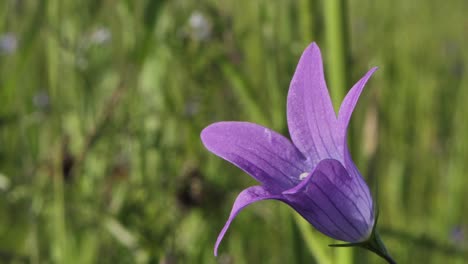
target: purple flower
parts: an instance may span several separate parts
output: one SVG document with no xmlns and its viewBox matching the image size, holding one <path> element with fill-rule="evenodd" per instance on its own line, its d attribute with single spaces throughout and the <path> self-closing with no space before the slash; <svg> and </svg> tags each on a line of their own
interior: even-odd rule
<svg viewBox="0 0 468 264">
<path fill-rule="evenodd" d="M 13 54 L 16 50 L 18 45 L 18 41 L 16 35 L 13 33 L 6 33 L 2 35 L 0 35 L 0 55 L 5 54 Z"/>
<path fill-rule="evenodd" d="M 262 184 L 250 187 L 241 192 L 234 203 L 230 216 L 218 237 L 214 251 L 216 256 L 218 247 L 230 224 L 238 213 L 248 205 L 261 200 L 274 199 L 286 203 L 298 212 L 318 230 L 332 238 L 356 244 L 366 241 L 372 237 L 375 221 L 374 204 L 368 187 L 351 158 L 346 141 L 349 121 L 364 86 L 376 68 L 372 68 L 351 89 L 342 103 L 338 115 L 334 111 L 325 81 L 320 50 L 313 42 L 303 53 L 291 82 L 287 100 L 287 120 L 292 142 L 285 137 L 269 129 L 256 124 L 245 122 L 219 122 L 206 127 L 201 134 L 201 139 L 208 150 L 239 167 Z"/>
</svg>

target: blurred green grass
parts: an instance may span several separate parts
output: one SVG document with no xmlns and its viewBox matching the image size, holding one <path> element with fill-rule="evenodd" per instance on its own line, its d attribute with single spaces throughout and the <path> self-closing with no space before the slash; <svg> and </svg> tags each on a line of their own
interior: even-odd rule
<svg viewBox="0 0 468 264">
<path fill-rule="evenodd" d="M 236 193 L 255 182 L 239 170 L 204 150 L 198 134 L 207 124 L 222 120 L 245 120 L 271 127 L 287 135 L 285 107 L 287 89 L 300 53 L 311 40 L 318 42 L 323 52 L 329 81 L 335 71 L 332 47 L 327 36 L 330 24 L 325 1 L 246 1 L 183 0 L 163 1 L 59 1 L 5 0 L 0 6 L 0 263 L 344 263 L 342 252 L 352 250 L 327 248 L 331 241 L 300 221 L 287 206 L 268 201 L 253 205 L 236 219 L 220 249 L 221 257 L 215 258 L 212 252 L 216 237 L 227 217 Z M 468 52 L 463 49 L 468 41 L 468 2 L 460 0 L 443 3 L 432 0 L 379 2 L 365 1 L 346 1 L 345 32 L 345 88 L 333 81 L 333 98 L 341 97 L 370 66 L 381 67 L 369 83 L 353 116 L 350 140 L 354 159 L 375 193 L 380 212 L 380 228 L 390 252 L 401 263 L 464 263 L 467 258 L 468 204 L 464 194 L 468 191 L 468 125 L 466 121 L 468 94 L 467 72 Z M 380 259 L 362 250 L 345 253 L 347 263 L 384 263 Z"/>
</svg>

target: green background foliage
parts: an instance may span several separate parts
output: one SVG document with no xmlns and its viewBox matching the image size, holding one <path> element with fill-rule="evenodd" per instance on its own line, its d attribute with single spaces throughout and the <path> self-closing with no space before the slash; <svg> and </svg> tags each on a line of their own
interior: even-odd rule
<svg viewBox="0 0 468 264">
<path fill-rule="evenodd" d="M 464 263 L 467 258 L 468 204 L 465 194 L 468 190 L 468 123 L 465 116 L 468 111 L 468 52 L 464 49 L 468 40 L 468 2 L 463 0 L 439 1 L 430 0 L 360 1 L 213 0 L 121 1 L 5 0 L 0 6 L 0 263 L 367 263 L 385 263 L 371 253 L 360 249 L 328 248 L 328 244 L 336 242 L 317 232 L 286 205 L 271 201 L 254 204 L 237 217 L 220 248 L 220 257 L 213 257 L 213 245 L 238 192 L 256 182 L 243 172 L 205 150 L 199 139 L 199 132 L 210 123 L 223 120 L 243 120 L 262 124 L 287 135 L 285 108 L 288 85 L 302 50 L 312 41 L 317 41 L 323 53 L 329 86 L 336 107 L 350 87 L 372 66 L 380 66 L 363 94 L 353 117 L 349 141 L 355 162 L 369 184 L 379 205 L 379 230 L 390 252 L 399 263 Z"/>
</svg>

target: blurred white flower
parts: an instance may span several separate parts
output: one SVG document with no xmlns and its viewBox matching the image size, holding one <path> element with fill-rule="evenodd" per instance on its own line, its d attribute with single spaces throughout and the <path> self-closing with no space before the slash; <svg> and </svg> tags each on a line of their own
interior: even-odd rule
<svg viewBox="0 0 468 264">
<path fill-rule="evenodd" d="M 108 28 L 104 27 L 100 27 L 91 33 L 91 34 L 89 38 L 89 43 L 99 45 L 104 44 L 108 42 L 112 39 L 112 34 L 110 30 Z"/>
<path fill-rule="evenodd" d="M 204 15 L 199 11 L 194 11 L 191 15 L 188 22 L 191 32 L 192 37 L 197 40 L 200 41 L 205 40 L 210 37 L 211 33 L 211 25 L 205 15 Z"/>
<path fill-rule="evenodd" d="M 0 35 L 0 54 L 12 54 L 15 52 L 17 48 L 18 42 L 17 38 L 15 34 L 10 32 L 11 33 L 6 33 L 2 35 Z"/>
</svg>

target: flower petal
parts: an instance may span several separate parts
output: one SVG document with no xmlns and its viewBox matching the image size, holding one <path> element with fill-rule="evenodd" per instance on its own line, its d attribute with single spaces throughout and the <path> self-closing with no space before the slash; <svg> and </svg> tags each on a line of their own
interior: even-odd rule
<svg viewBox="0 0 468 264">
<path fill-rule="evenodd" d="M 371 233 L 374 222 L 374 218 L 372 207 L 368 202 L 369 192 L 361 177 L 356 177 L 348 172 L 339 161 L 332 159 L 325 159 L 319 163 L 313 172 L 297 186 L 287 191 L 283 192 L 287 203 L 297 211 L 317 229 L 328 236 L 337 239 L 350 242 L 359 242 L 365 240 Z M 362 183 L 365 187 L 365 189 L 360 188 Z"/>
<path fill-rule="evenodd" d="M 347 129 L 351 116 L 358 101 L 360 95 L 365 85 L 374 72 L 377 70 L 377 67 L 373 67 L 353 86 L 345 97 L 340 107 L 338 118 L 338 124 L 340 132 L 340 140 L 344 140 L 346 144 L 346 139 Z"/>
<path fill-rule="evenodd" d="M 373 67 L 353 86 L 345 97 L 340 107 L 338 118 L 339 134 L 340 139 L 343 143 L 342 145 L 343 149 L 342 151 L 344 154 L 344 166 L 351 176 L 357 178 L 357 186 L 363 194 L 368 194 L 363 196 L 366 201 L 368 208 L 373 208 L 373 202 L 368 187 L 357 168 L 352 159 L 348 149 L 347 140 L 347 131 L 351 116 L 358 101 L 360 95 L 364 89 L 365 85 L 372 75 L 378 68 L 377 67 Z"/>
<path fill-rule="evenodd" d="M 333 107 L 327 88 L 324 76 L 321 54 L 317 45 L 313 43 L 306 48 L 301 57 L 290 85 L 287 101 L 287 117 L 289 130 L 292 140 L 297 148 L 307 157 L 310 158 L 314 165 L 324 158 L 337 158 L 342 157 L 342 152 L 337 151 L 337 143 L 341 144 L 343 142 L 337 142 L 334 137 L 337 119 Z"/>
<path fill-rule="evenodd" d="M 302 155 L 288 139 L 277 133 L 267 128 L 252 123 L 244 122 L 219 122 L 209 126 L 202 131 L 201 136 L 203 142 L 206 148 L 215 154 L 234 164 L 249 174 L 254 178 L 263 184 L 266 189 L 274 193 L 279 193 L 296 185 L 299 181 L 299 175 L 306 170 L 305 159 Z"/>
<path fill-rule="evenodd" d="M 281 199 L 281 195 L 274 195 L 270 193 L 261 186 L 252 186 L 242 191 L 238 196 L 235 201 L 229 217 L 223 228 L 218 236 L 215 246 L 214 251 L 214 255 L 217 256 L 218 248 L 226 232 L 230 225 L 233 220 L 242 209 L 251 204 L 258 201 L 269 199 Z"/>
</svg>

